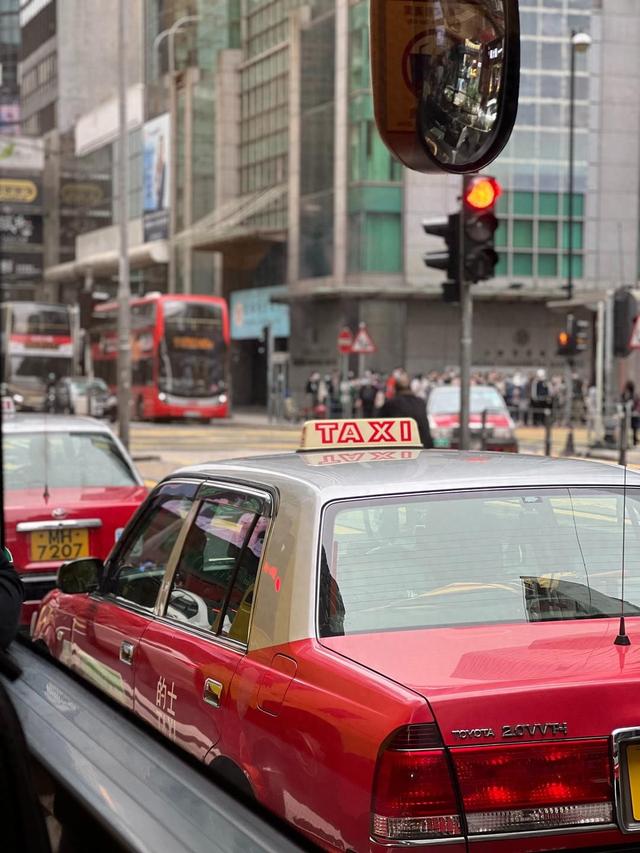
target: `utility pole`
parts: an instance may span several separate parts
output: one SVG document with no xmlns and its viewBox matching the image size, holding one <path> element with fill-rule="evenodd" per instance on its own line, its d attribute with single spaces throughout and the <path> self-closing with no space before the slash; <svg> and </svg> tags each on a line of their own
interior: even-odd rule
<svg viewBox="0 0 640 853">
<path fill-rule="evenodd" d="M 473 305 L 470 283 L 466 280 L 465 271 L 465 215 L 464 202 L 469 184 L 469 178 L 465 175 L 462 180 L 462 196 L 463 202 L 458 224 L 459 230 L 458 276 L 460 295 L 461 328 L 460 349 L 460 411 L 459 434 L 459 446 L 461 450 L 468 450 L 470 446 L 469 419 L 470 415 L 470 381 L 472 350 L 472 339 Z"/>
<path fill-rule="evenodd" d="M 187 15 L 179 18 L 168 28 L 159 33 L 155 38 L 153 48 L 154 58 L 161 43 L 168 38 L 168 74 L 169 96 L 170 147 L 169 168 L 169 256 L 168 287 L 169 293 L 175 293 L 177 289 L 177 256 L 175 238 L 177 227 L 178 130 L 178 73 L 176 68 L 175 47 L 175 37 L 186 25 L 200 21 L 200 15 Z M 186 86 L 189 94 L 186 105 L 187 125 L 187 140 L 191 134 L 191 112 L 192 82 L 187 74 Z M 190 276 L 185 276 L 185 291 L 190 293 Z M 184 251 L 191 252 L 188 246 Z M 190 260 L 187 266 L 190 271 Z M 185 197 L 190 198 L 188 192 Z"/>
<path fill-rule="evenodd" d="M 605 349 L 605 326 L 606 304 L 602 299 L 597 304 L 596 363 L 596 387 L 595 414 L 593 427 L 594 437 L 594 446 L 598 447 L 603 445 L 604 432 L 603 417 L 604 395 Z"/>
<path fill-rule="evenodd" d="M 128 182 L 129 163 L 127 115 L 127 61 L 125 17 L 126 0 L 118 0 L 118 53 L 119 69 L 118 82 L 119 104 L 119 161 L 118 178 L 120 246 L 118 292 L 118 356 L 117 360 L 119 435 L 125 447 L 129 447 L 131 380 L 131 350 L 130 331 L 131 327 L 130 300 L 131 295 L 129 272 L 128 241 L 129 208 L 128 199 Z"/>
</svg>

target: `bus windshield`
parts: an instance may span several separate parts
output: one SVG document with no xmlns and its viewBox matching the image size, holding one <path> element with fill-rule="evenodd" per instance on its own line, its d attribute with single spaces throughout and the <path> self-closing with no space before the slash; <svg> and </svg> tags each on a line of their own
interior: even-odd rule
<svg viewBox="0 0 640 853">
<path fill-rule="evenodd" d="M 56 380 L 72 374 L 72 359 L 68 357 L 36 355 L 10 355 L 11 375 L 15 381 L 31 380 L 44 385 L 49 380 L 50 373 L 54 375 Z"/>
<path fill-rule="evenodd" d="M 176 396 L 205 397 L 216 394 L 223 390 L 224 368 L 226 349 L 223 333 L 222 311 L 219 306 L 210 303 L 169 300 L 163 304 L 165 334 L 160 346 L 159 359 L 159 390 Z"/>
</svg>

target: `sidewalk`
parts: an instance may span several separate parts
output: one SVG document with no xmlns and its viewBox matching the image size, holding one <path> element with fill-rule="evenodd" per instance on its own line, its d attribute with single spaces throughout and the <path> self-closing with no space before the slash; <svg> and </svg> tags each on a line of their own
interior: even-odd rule
<svg viewBox="0 0 640 853">
<path fill-rule="evenodd" d="M 615 447 L 589 447 L 587 442 L 588 434 L 584 426 L 574 427 L 574 456 L 618 464 L 619 456 L 619 449 Z M 519 444 L 520 452 L 526 453 L 543 454 L 544 450 L 545 432 L 543 427 L 522 426 L 515 429 Z M 552 429 L 552 456 L 562 456 L 566 445 L 568 428 L 559 426 Z M 630 446 L 627 450 L 627 464 L 640 467 L 640 446 L 636 447 Z"/>
</svg>

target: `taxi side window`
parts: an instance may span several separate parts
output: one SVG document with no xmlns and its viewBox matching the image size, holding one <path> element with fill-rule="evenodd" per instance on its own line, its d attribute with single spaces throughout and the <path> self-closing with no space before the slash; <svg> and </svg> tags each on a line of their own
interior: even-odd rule
<svg viewBox="0 0 640 853">
<path fill-rule="evenodd" d="M 260 526 L 259 502 L 231 492 L 204 501 L 186 539 L 170 590 L 166 617 L 242 641 L 246 640 L 253 588 L 266 525 Z"/>
<path fill-rule="evenodd" d="M 224 618 L 219 630 L 219 634 L 244 643 L 248 642 L 249 625 L 253 602 L 253 598 L 258 568 L 260 563 L 269 522 L 267 517 L 261 516 L 257 521 L 242 555 L 241 555 L 236 575 L 230 591 L 227 607 L 224 614 Z"/>
<path fill-rule="evenodd" d="M 145 512 L 132 532 L 116 555 L 110 567 L 107 591 L 115 596 L 150 610 L 155 606 L 163 577 L 171 553 L 184 522 L 192 506 L 197 486 L 189 484 L 169 484 L 152 498 Z"/>
</svg>

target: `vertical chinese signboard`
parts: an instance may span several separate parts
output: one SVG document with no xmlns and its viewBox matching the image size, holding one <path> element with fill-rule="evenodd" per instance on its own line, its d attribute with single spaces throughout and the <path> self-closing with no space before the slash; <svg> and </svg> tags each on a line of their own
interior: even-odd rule
<svg viewBox="0 0 640 853">
<path fill-rule="evenodd" d="M 145 123 L 143 131 L 143 192 L 144 236 L 145 242 L 168 238 L 169 227 L 170 171 L 169 166 L 171 154 L 170 147 L 170 121 L 167 113 Z"/>
</svg>

